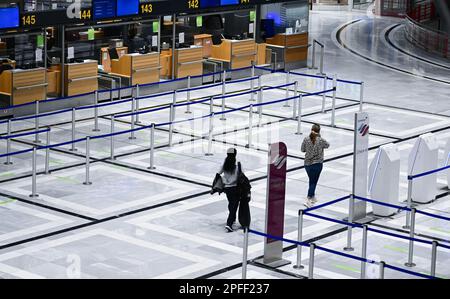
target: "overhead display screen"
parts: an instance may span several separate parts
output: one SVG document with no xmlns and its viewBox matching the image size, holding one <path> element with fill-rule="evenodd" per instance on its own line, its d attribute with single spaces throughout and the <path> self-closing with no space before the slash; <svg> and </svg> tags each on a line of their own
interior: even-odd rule
<svg viewBox="0 0 450 299">
<path fill-rule="evenodd" d="M 116 16 L 116 0 L 94 0 L 93 3 L 93 14 L 94 20 L 113 18 Z"/>
<path fill-rule="evenodd" d="M 0 29 L 13 28 L 18 27 L 19 25 L 19 8 L 17 7 L 13 7 L 9 8 L 0 8 Z"/>
<path fill-rule="evenodd" d="M 137 15 L 139 11 L 139 0 L 117 0 L 117 14 L 118 16 L 122 16 Z"/>
<path fill-rule="evenodd" d="M 240 3 L 239 0 L 200 0 L 200 7 L 203 8 L 208 8 L 225 6 L 230 5 L 237 5 Z"/>
</svg>

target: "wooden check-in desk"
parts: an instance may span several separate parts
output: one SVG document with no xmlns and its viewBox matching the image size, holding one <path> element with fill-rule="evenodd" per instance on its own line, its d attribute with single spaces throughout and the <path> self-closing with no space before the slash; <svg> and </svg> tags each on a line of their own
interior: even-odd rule
<svg viewBox="0 0 450 299">
<path fill-rule="evenodd" d="M 17 105 L 46 99 L 46 90 L 47 86 L 46 79 L 46 68 L 37 68 L 35 69 L 30 69 L 24 70 L 20 69 L 4 70 L 0 76 L 0 94 L 3 96 L 9 97 L 10 101 L 9 105 Z"/>
<path fill-rule="evenodd" d="M 127 54 L 123 56 L 118 59 L 112 59 L 111 64 L 112 74 L 121 76 L 129 78 L 131 85 L 140 84 L 144 84 L 156 82 L 159 82 L 160 76 L 160 54 L 157 52 L 150 53 L 144 54 L 135 53 L 131 54 Z"/>
<path fill-rule="evenodd" d="M 170 79 L 172 76 L 172 49 L 167 49 L 165 50 L 161 50 L 160 59 L 161 69 L 160 76 L 163 78 Z"/>
<path fill-rule="evenodd" d="M 83 62 L 77 63 L 65 64 L 65 85 L 64 83 L 65 89 L 65 96 L 69 96 L 87 93 L 92 92 L 98 89 L 98 62 L 95 60 L 87 60 Z"/>
<path fill-rule="evenodd" d="M 251 66 L 254 61 L 256 64 L 257 56 L 257 47 L 255 42 L 253 39 L 239 40 L 233 40 L 223 39 L 221 45 L 212 45 L 212 53 L 211 58 L 229 63 L 229 68 L 233 69 Z"/>
<path fill-rule="evenodd" d="M 283 47 L 283 52 L 284 62 L 287 66 L 290 64 L 300 66 L 303 64 L 307 65 L 306 64 L 308 52 L 308 33 L 300 33 L 288 34 L 284 33 L 282 34 L 278 34 L 271 38 L 267 38 L 266 42 L 269 47 L 272 45 Z"/>
<path fill-rule="evenodd" d="M 109 52 L 108 47 L 105 47 L 100 49 L 101 55 L 100 60 L 103 67 L 103 71 L 108 73 L 112 71 L 111 66 L 111 58 Z M 115 47 L 119 59 L 123 56 L 127 54 L 128 54 L 128 47 L 117 47 L 116 49 Z"/>
<path fill-rule="evenodd" d="M 194 35 L 194 45 L 201 47 L 203 47 L 203 57 L 205 58 L 209 58 L 211 55 L 213 42 L 212 41 L 212 35 L 210 34 L 200 34 L 198 35 Z"/>
<path fill-rule="evenodd" d="M 189 76 L 195 76 L 203 74 L 203 61 L 204 63 L 203 54 L 203 47 L 194 46 L 190 48 L 180 48 L 175 50 L 175 78 L 181 78 Z"/>
</svg>

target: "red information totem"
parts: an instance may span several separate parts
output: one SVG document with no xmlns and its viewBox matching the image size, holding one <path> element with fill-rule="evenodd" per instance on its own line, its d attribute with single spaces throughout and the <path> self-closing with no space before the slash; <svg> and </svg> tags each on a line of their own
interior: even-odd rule
<svg viewBox="0 0 450 299">
<path fill-rule="evenodd" d="M 285 194 L 286 184 L 287 156 L 287 148 L 285 144 L 281 142 L 269 145 L 269 156 L 266 201 L 266 233 L 269 235 L 282 238 L 284 234 Z M 283 242 L 275 239 L 265 238 L 264 257 L 257 261 L 271 267 L 277 268 L 289 264 L 290 262 L 282 259 L 283 249 Z"/>
</svg>

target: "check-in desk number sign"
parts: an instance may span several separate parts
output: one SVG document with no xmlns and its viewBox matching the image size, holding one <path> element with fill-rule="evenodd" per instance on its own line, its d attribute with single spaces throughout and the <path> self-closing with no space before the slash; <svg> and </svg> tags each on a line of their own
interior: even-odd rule
<svg viewBox="0 0 450 299">
<path fill-rule="evenodd" d="M 153 5 L 151 4 L 143 4 L 140 6 L 141 14 L 149 14 L 153 12 Z"/>
</svg>

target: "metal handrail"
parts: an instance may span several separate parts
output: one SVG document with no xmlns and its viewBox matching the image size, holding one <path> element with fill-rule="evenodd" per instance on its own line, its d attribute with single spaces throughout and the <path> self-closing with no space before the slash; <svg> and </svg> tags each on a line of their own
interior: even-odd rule
<svg viewBox="0 0 450 299">
<path fill-rule="evenodd" d="M 32 89 L 31 88 L 43 87 L 48 86 L 48 83 L 43 83 L 39 84 L 31 85 L 26 86 L 14 87 L 15 90 Z"/>
<path fill-rule="evenodd" d="M 159 70 L 163 67 L 159 66 L 158 67 L 154 67 L 142 68 L 133 70 L 134 73 L 140 72 L 148 70 L 150 71 L 155 70 Z"/>
<path fill-rule="evenodd" d="M 185 65 L 199 63 L 204 63 L 202 62 L 206 61 L 206 59 L 202 59 L 202 60 L 191 61 L 187 62 L 178 62 L 178 65 Z"/>
<path fill-rule="evenodd" d="M 85 80 L 96 79 L 100 77 L 99 75 L 95 76 L 83 77 L 78 78 L 74 78 L 68 79 L 70 83 L 71 82 L 83 81 Z"/>
</svg>

